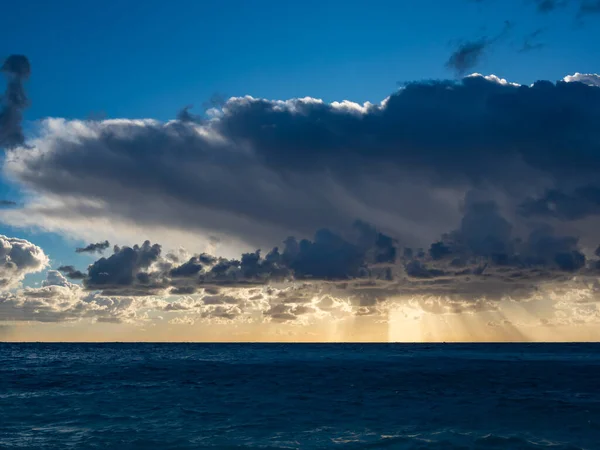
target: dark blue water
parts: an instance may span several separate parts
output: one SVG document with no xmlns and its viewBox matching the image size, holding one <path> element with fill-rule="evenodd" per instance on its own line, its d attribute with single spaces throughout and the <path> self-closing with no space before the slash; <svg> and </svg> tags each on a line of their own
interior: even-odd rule
<svg viewBox="0 0 600 450">
<path fill-rule="evenodd" d="M 403 345 L 151 344 L 0 344 L 0 449 L 47 448 L 300 448 L 479 449 L 600 449 L 600 344 Z"/>
</svg>

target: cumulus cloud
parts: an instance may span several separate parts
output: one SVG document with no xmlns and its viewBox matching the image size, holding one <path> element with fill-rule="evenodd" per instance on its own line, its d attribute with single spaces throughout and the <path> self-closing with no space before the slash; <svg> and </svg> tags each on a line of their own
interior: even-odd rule
<svg viewBox="0 0 600 450">
<path fill-rule="evenodd" d="M 596 74 L 584 74 L 576 72 L 575 74 L 566 76 L 563 80 L 566 82 L 580 82 L 590 86 L 600 87 L 600 75 Z"/>
<path fill-rule="evenodd" d="M 12 292 L 7 291 L 0 293 L 0 321 L 7 321 L 66 322 L 87 319 L 98 322 L 108 322 L 113 323 L 132 322 L 140 319 L 142 310 L 150 305 L 142 300 L 124 297 L 109 297 L 84 291 L 80 286 L 71 283 L 57 271 L 49 271 L 46 279 L 40 288 L 29 287 Z"/>
<path fill-rule="evenodd" d="M 41 248 L 26 240 L 0 235 L 0 289 L 9 289 L 16 286 L 23 280 L 24 276 L 30 273 L 39 272 L 48 265 L 49 259 Z"/>
<path fill-rule="evenodd" d="M 280 253 L 274 249 L 264 257 L 258 252 L 243 254 L 239 261 L 199 254 L 183 262 L 170 253 L 163 254 L 160 246 L 146 242 L 140 246 L 115 248 L 112 256 L 100 259 L 88 267 L 83 286 L 69 282 L 59 271 L 49 270 L 41 288 L 26 288 L 0 294 L 0 321 L 70 322 L 83 320 L 117 323 L 167 319 L 172 324 L 252 322 L 270 322 L 292 324 L 307 324 L 323 321 L 330 322 L 360 316 L 373 316 L 385 321 L 392 310 L 406 307 L 437 315 L 498 311 L 501 301 L 529 302 L 541 296 L 556 295 L 565 299 L 579 289 L 579 301 L 597 302 L 596 286 L 598 259 L 587 259 L 578 249 L 577 238 L 559 235 L 548 229 L 536 230 L 524 242 L 513 236 L 511 225 L 501 216 L 495 204 L 467 200 L 461 228 L 448 233 L 427 250 L 400 251 L 398 243 L 363 223 L 356 223 L 353 233 L 343 237 L 328 230 L 318 233 L 313 241 L 306 240 L 286 245 Z M 346 254 L 361 254 L 360 270 L 352 258 L 348 261 L 338 256 Z M 173 289 L 193 287 L 192 294 L 174 295 Z M 328 260 L 335 268 L 324 272 L 320 258 Z"/>
<path fill-rule="evenodd" d="M 59 270 L 72 279 L 82 279 L 86 290 L 99 290 L 108 295 L 152 295 L 166 292 L 167 288 L 171 294 L 191 294 L 201 287 L 266 285 L 291 279 L 298 280 L 336 281 L 370 277 L 383 278 L 391 276 L 382 267 L 396 263 L 395 241 L 364 222 L 357 221 L 347 239 L 329 229 L 322 229 L 316 232 L 313 240 L 288 237 L 281 251 L 278 247 L 273 248 L 263 257 L 260 250 L 242 254 L 239 259 L 228 259 L 203 253 L 191 256 L 188 260 L 182 262 L 173 254 L 163 255 L 161 245 L 147 241 L 141 245 L 115 247 L 112 255 L 101 258 L 90 265 L 85 274 L 71 266 L 61 266 Z"/>
<path fill-rule="evenodd" d="M 151 289 L 161 286 L 161 280 L 152 277 L 150 273 L 146 271 L 153 263 L 157 262 L 161 253 L 161 246 L 157 244 L 152 245 L 148 240 L 140 246 L 136 245 L 132 247 L 114 248 L 114 253 L 110 257 L 99 259 L 88 267 L 88 273 L 86 278 L 84 278 L 84 283 L 88 289 L 95 290 L 101 289 L 106 290 L 124 288 L 128 288 L 139 285 Z"/>
<path fill-rule="evenodd" d="M 10 148 L 23 145 L 25 139 L 21 125 L 23 111 L 28 105 L 28 100 L 24 88 L 23 83 L 29 78 L 31 70 L 29 61 L 24 55 L 10 55 L 4 62 L 0 68 L 0 70 L 7 78 L 7 85 L 5 93 L 0 99 L 0 147 L 5 147 Z"/>
</svg>

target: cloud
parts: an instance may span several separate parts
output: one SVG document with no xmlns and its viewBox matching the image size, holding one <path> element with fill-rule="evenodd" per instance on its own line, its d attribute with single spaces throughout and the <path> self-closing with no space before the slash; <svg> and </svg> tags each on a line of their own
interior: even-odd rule
<svg viewBox="0 0 600 450">
<path fill-rule="evenodd" d="M 171 254 L 163 255 L 161 245 L 146 241 L 140 246 L 126 247 L 115 247 L 112 255 L 101 258 L 90 265 L 85 274 L 71 266 L 62 266 L 58 269 L 70 278 L 82 280 L 86 289 L 92 291 L 99 290 L 108 295 L 152 295 L 164 293 L 169 290 L 170 294 L 193 294 L 197 289 L 215 286 L 243 287 L 254 285 L 262 285 L 294 279 L 299 280 L 332 281 L 349 280 L 371 276 L 386 277 L 387 273 L 381 268 L 395 263 L 396 257 L 395 243 L 393 239 L 377 231 L 366 223 L 357 221 L 347 239 L 327 229 L 317 231 L 313 240 L 290 237 L 285 240 L 282 252 L 276 246 L 263 257 L 260 250 L 242 254 L 239 259 L 228 259 L 203 253 L 191 256 L 187 261 L 179 263 L 179 258 Z"/>
<path fill-rule="evenodd" d="M 568 1 L 566 0 L 534 0 L 536 4 L 537 11 L 541 13 L 548 13 L 554 11 L 567 5 Z"/>
<path fill-rule="evenodd" d="M 595 277 L 599 261 L 585 256 L 576 237 L 560 234 L 548 225 L 539 226 L 524 237 L 517 235 L 513 226 L 501 213 L 499 206 L 493 200 L 482 200 L 476 191 L 466 196 L 459 228 L 446 233 L 426 250 L 400 248 L 400 243 L 363 222 L 358 222 L 344 235 L 325 229 L 317 232 L 312 240 L 287 238 L 281 251 L 276 246 L 263 257 L 260 251 L 242 254 L 240 259 L 227 259 L 199 253 L 183 262 L 177 262 L 171 257 L 163 254 L 159 245 L 146 242 L 141 246 L 117 248 L 112 256 L 100 259 L 90 266 L 83 283 L 87 291 L 97 291 L 106 296 L 200 296 L 198 301 L 173 302 L 165 306 L 165 311 L 197 311 L 205 319 L 216 317 L 223 321 L 247 316 L 246 311 L 257 311 L 267 320 L 286 322 L 301 320 L 329 311 L 333 298 L 344 300 L 347 314 L 374 315 L 386 314 L 387 309 L 407 302 L 431 312 L 456 314 L 461 311 L 494 311 L 502 300 L 528 301 L 536 296 L 542 286 L 568 284 L 576 275 L 583 280 Z M 279 286 L 278 292 L 270 286 Z"/>
<path fill-rule="evenodd" d="M 590 86 L 600 87 L 600 75 L 596 74 L 584 74 L 576 72 L 575 74 L 564 77 L 563 81 L 568 82 L 580 82 Z"/>
<path fill-rule="evenodd" d="M 260 251 L 244 254 L 237 261 L 199 253 L 183 261 L 174 253 L 163 253 L 160 245 L 148 242 L 132 247 L 115 247 L 111 256 L 101 258 L 89 266 L 82 286 L 70 282 L 59 271 L 49 270 L 40 288 L 30 287 L 0 294 L 0 321 L 71 322 L 75 321 L 144 323 L 166 314 L 169 324 L 205 322 L 215 324 L 232 322 L 306 324 L 322 321 L 330 322 L 360 316 L 370 316 L 386 321 L 391 311 L 401 308 L 416 308 L 428 314 L 464 314 L 498 311 L 502 301 L 527 302 L 552 295 L 565 299 L 577 292 L 584 301 L 597 301 L 597 287 L 593 287 L 599 260 L 585 257 L 579 249 L 577 238 L 558 234 L 548 227 L 536 229 L 524 240 L 516 236 L 510 223 L 501 216 L 498 206 L 473 194 L 465 198 L 464 215 L 459 228 L 447 233 L 426 252 L 418 250 L 400 252 L 399 243 L 361 221 L 343 236 L 328 230 L 319 231 L 312 241 L 288 239 L 282 251 L 274 249 L 262 257 Z M 68 275 L 77 272 L 71 267 L 61 267 Z M 325 270 L 321 260 L 327 261 L 334 268 Z M 354 258 L 347 255 L 359 255 L 359 263 Z M 188 295 L 185 288 L 193 288 Z"/>
<path fill-rule="evenodd" d="M 464 42 L 458 45 L 457 49 L 453 52 L 446 63 L 446 67 L 454 71 L 458 76 L 462 77 L 469 71 L 475 68 L 480 62 L 486 53 L 490 50 L 493 45 L 502 39 L 511 31 L 512 24 L 506 20 L 503 30 L 496 36 L 492 38 L 484 37 L 475 40 Z"/>
<path fill-rule="evenodd" d="M 22 55 L 10 55 L 4 62 L 0 68 L 0 70 L 7 78 L 7 85 L 5 93 L 0 99 L 0 147 L 10 148 L 23 145 L 25 139 L 21 125 L 23 110 L 28 106 L 28 102 L 25 92 L 23 84 L 29 77 L 31 69 L 28 59 Z"/>
<path fill-rule="evenodd" d="M 595 272 L 596 261 L 587 261 L 579 246 L 578 238 L 558 234 L 548 224 L 534 229 L 524 238 L 515 235 L 513 227 L 500 213 L 497 205 L 491 201 L 482 201 L 467 197 L 464 216 L 458 229 L 445 234 L 440 241 L 433 243 L 427 252 L 405 252 L 404 262 L 406 274 L 415 281 L 410 289 L 414 295 L 434 296 L 436 292 L 442 297 L 452 298 L 464 305 L 474 302 L 481 306 L 487 301 L 493 303 L 505 298 L 523 301 L 532 297 L 542 284 L 567 282 L 578 271 L 584 278 L 588 271 Z"/>
<path fill-rule="evenodd" d="M 161 281 L 151 277 L 149 273 L 143 270 L 147 269 L 158 260 L 161 253 L 161 246 L 157 244 L 151 245 L 150 241 L 146 241 L 140 246 L 136 245 L 132 247 L 115 247 L 113 255 L 106 258 L 102 258 L 96 261 L 88 267 L 88 273 L 84 281 L 85 286 L 91 290 L 97 290 L 101 289 L 106 290 L 117 289 L 125 287 L 129 288 L 135 285 L 145 288 L 151 289 L 161 286 Z"/>
<path fill-rule="evenodd" d="M 123 297 L 118 298 L 102 296 L 96 293 L 85 292 L 80 286 L 70 283 L 58 271 L 49 271 L 42 287 L 38 288 L 25 288 L 12 293 L 7 291 L 0 293 L 0 321 L 16 322 L 21 321 L 50 322 L 66 322 L 86 319 L 98 322 L 116 323 L 137 321 L 142 319 L 142 311 L 153 306 L 146 301 Z"/>
<path fill-rule="evenodd" d="M 58 271 L 66 274 L 70 279 L 74 279 L 79 280 L 83 279 L 87 276 L 84 273 L 74 268 L 74 266 L 70 265 L 64 265 L 66 266 L 61 266 L 57 269 Z"/>
<path fill-rule="evenodd" d="M 54 270 L 50 270 L 47 272 L 46 279 L 42 283 L 42 287 L 53 286 L 58 286 L 67 287 L 73 289 L 77 288 L 75 284 L 71 283 L 64 277 L 60 271 Z"/>
<path fill-rule="evenodd" d="M 600 14 L 600 0 L 580 0 L 579 10 L 578 11 L 578 15 L 581 17 L 589 15 Z"/>
<path fill-rule="evenodd" d="M 600 214 L 600 186 L 587 185 L 575 188 L 572 192 L 566 192 L 556 189 L 552 189 L 548 190 L 538 197 L 533 198 L 529 198 L 520 205 L 520 213 L 527 217 L 547 217 L 557 218 L 563 220 L 577 220 L 585 218 L 591 215 L 595 215 Z"/>
<path fill-rule="evenodd" d="M 109 241 L 105 241 L 97 243 L 92 243 L 83 248 L 77 248 L 76 251 L 78 253 L 94 253 L 96 252 L 101 253 L 109 247 L 110 245 Z"/>
<path fill-rule="evenodd" d="M 523 53 L 541 49 L 545 46 L 545 44 L 537 41 L 537 40 L 543 32 L 543 29 L 538 29 L 528 34 L 524 37 L 522 45 L 519 52 Z"/>
<path fill-rule="evenodd" d="M 554 12 L 572 5 L 576 13 L 577 18 L 581 19 L 587 16 L 594 15 L 600 13 L 600 0 L 534 0 L 538 13 L 546 14 Z"/>
<path fill-rule="evenodd" d="M 9 289 L 18 285 L 27 274 L 41 271 L 48 265 L 49 259 L 41 248 L 26 240 L 0 235 L 0 290 Z"/>
<path fill-rule="evenodd" d="M 291 235 L 306 238 L 320 228 L 341 229 L 359 217 L 392 236 L 414 245 L 427 245 L 444 231 L 444 221 L 455 224 L 461 219 L 456 207 L 467 191 L 484 186 L 506 197 L 515 205 L 557 186 L 595 184 L 600 166 L 593 150 L 599 134 L 593 118 L 600 110 L 600 88 L 579 83 L 540 81 L 531 86 L 519 86 L 495 77 L 470 76 L 460 81 L 410 83 L 380 104 L 325 103 L 315 99 L 272 101 L 248 97 L 228 99 L 219 116 L 201 124 L 191 122 L 140 120 L 68 121 L 53 118 L 43 122 L 40 137 L 29 142 L 30 147 L 8 151 L 4 172 L 28 191 L 30 200 L 23 207 L 0 210 L 4 222 L 91 236 L 105 232 L 106 226 L 116 227 L 114 234 L 156 236 L 186 233 L 190 236 L 219 236 L 222 243 L 242 241 L 244 249 L 266 247 Z"/>
<path fill-rule="evenodd" d="M 463 76 L 468 71 L 472 69 L 478 65 L 483 55 L 490 45 L 490 41 L 486 38 L 482 38 L 477 40 L 467 42 L 460 44 L 456 50 L 452 54 L 446 63 L 447 67 L 455 71 L 459 76 Z"/>
</svg>

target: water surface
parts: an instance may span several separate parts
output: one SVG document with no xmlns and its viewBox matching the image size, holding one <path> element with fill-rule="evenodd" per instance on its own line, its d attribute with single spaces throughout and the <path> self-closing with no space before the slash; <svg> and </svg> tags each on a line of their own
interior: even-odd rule
<svg viewBox="0 0 600 450">
<path fill-rule="evenodd" d="M 0 344 L 0 449 L 49 448 L 157 448 L 164 449 L 187 448 L 293 448 L 471 449 L 600 449 L 600 344 L 130 344 L 6 344 Z"/>
</svg>

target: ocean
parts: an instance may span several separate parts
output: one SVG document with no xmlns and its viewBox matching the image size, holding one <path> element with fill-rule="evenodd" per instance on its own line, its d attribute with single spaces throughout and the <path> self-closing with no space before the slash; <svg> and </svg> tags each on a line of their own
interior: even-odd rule
<svg viewBox="0 0 600 450">
<path fill-rule="evenodd" d="M 22 344 L 0 343 L 0 449 L 76 449 L 80 448 L 151 449 L 278 449 L 363 448 L 439 450 L 466 449 L 600 449 L 600 344 L 124 344 Z"/>
</svg>

